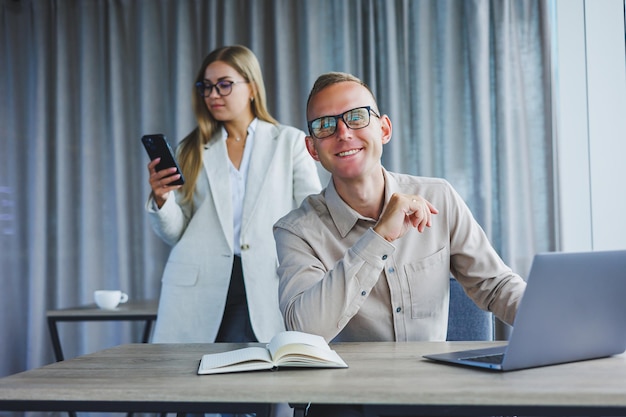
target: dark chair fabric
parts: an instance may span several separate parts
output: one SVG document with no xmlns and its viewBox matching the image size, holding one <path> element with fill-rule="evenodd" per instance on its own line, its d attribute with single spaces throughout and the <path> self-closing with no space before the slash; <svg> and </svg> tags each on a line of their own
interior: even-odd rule
<svg viewBox="0 0 626 417">
<path fill-rule="evenodd" d="M 492 313 L 484 311 L 477 307 L 474 303 L 465 293 L 461 285 L 454 278 L 450 278 L 450 300 L 448 330 L 447 340 L 451 341 L 488 340 L 494 340 L 494 318 Z"/>
</svg>

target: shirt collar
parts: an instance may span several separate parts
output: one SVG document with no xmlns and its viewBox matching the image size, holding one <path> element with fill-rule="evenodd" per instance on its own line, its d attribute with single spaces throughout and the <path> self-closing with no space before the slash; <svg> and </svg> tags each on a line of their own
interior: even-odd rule
<svg viewBox="0 0 626 417">
<path fill-rule="evenodd" d="M 346 236 L 359 220 L 375 222 L 374 219 L 362 216 L 347 204 L 339 195 L 331 178 L 325 190 L 325 197 L 327 206 L 331 217 L 337 229 L 343 238 Z M 395 179 L 382 167 L 383 174 L 385 181 L 385 188 L 384 207 L 386 207 L 390 197 L 393 193 L 398 191 L 399 187 Z"/>
</svg>

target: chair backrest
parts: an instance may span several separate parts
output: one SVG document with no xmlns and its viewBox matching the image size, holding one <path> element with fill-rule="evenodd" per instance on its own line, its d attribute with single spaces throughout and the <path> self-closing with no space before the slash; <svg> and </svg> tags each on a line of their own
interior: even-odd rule
<svg viewBox="0 0 626 417">
<path fill-rule="evenodd" d="M 492 313 L 480 309 L 474 303 L 465 293 L 462 287 L 454 278 L 450 278 L 450 300 L 448 330 L 448 335 L 447 340 L 451 341 L 474 340 L 494 340 L 494 318 Z"/>
</svg>

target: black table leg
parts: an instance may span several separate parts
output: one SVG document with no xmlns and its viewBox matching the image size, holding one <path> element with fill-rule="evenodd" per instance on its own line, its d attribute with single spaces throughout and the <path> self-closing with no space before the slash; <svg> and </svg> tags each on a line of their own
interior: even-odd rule
<svg viewBox="0 0 626 417">
<path fill-rule="evenodd" d="M 48 317 L 47 319 L 49 331 L 51 338 L 52 343 L 55 356 L 57 362 L 64 360 L 64 356 L 62 351 L 59 336 L 55 318 Z"/>
<path fill-rule="evenodd" d="M 305 417 L 308 404 L 298 403 L 293 404 L 293 403 L 288 404 L 294 409 L 293 416 L 296 417 Z"/>
<path fill-rule="evenodd" d="M 142 338 L 142 343 L 148 343 L 152 328 L 152 327 L 154 320 L 152 319 L 147 319 L 145 323 L 144 330 Z"/>
</svg>

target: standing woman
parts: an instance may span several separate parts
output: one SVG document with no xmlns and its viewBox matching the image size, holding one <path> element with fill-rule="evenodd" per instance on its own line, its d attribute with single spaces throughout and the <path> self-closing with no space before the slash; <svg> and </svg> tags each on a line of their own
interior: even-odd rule
<svg viewBox="0 0 626 417">
<path fill-rule="evenodd" d="M 266 95 L 260 66 L 253 52 L 243 46 L 229 46 L 214 50 L 205 58 L 196 78 L 193 105 L 198 125 L 181 143 L 176 153 L 186 182 L 182 187 L 170 184 L 180 176 L 172 174 L 175 169 L 154 171 L 159 159 L 152 160 L 148 166 L 152 191 L 146 206 L 153 229 L 164 241 L 173 246 L 165 267 L 153 343 L 233 342 L 265 342 L 285 328 L 278 303 L 277 257 L 272 229 L 274 222 L 298 205 L 307 195 L 319 192 L 321 187 L 316 168 L 305 147 L 305 133 L 293 127 L 281 125 L 270 115 L 266 107 Z"/>
</svg>

